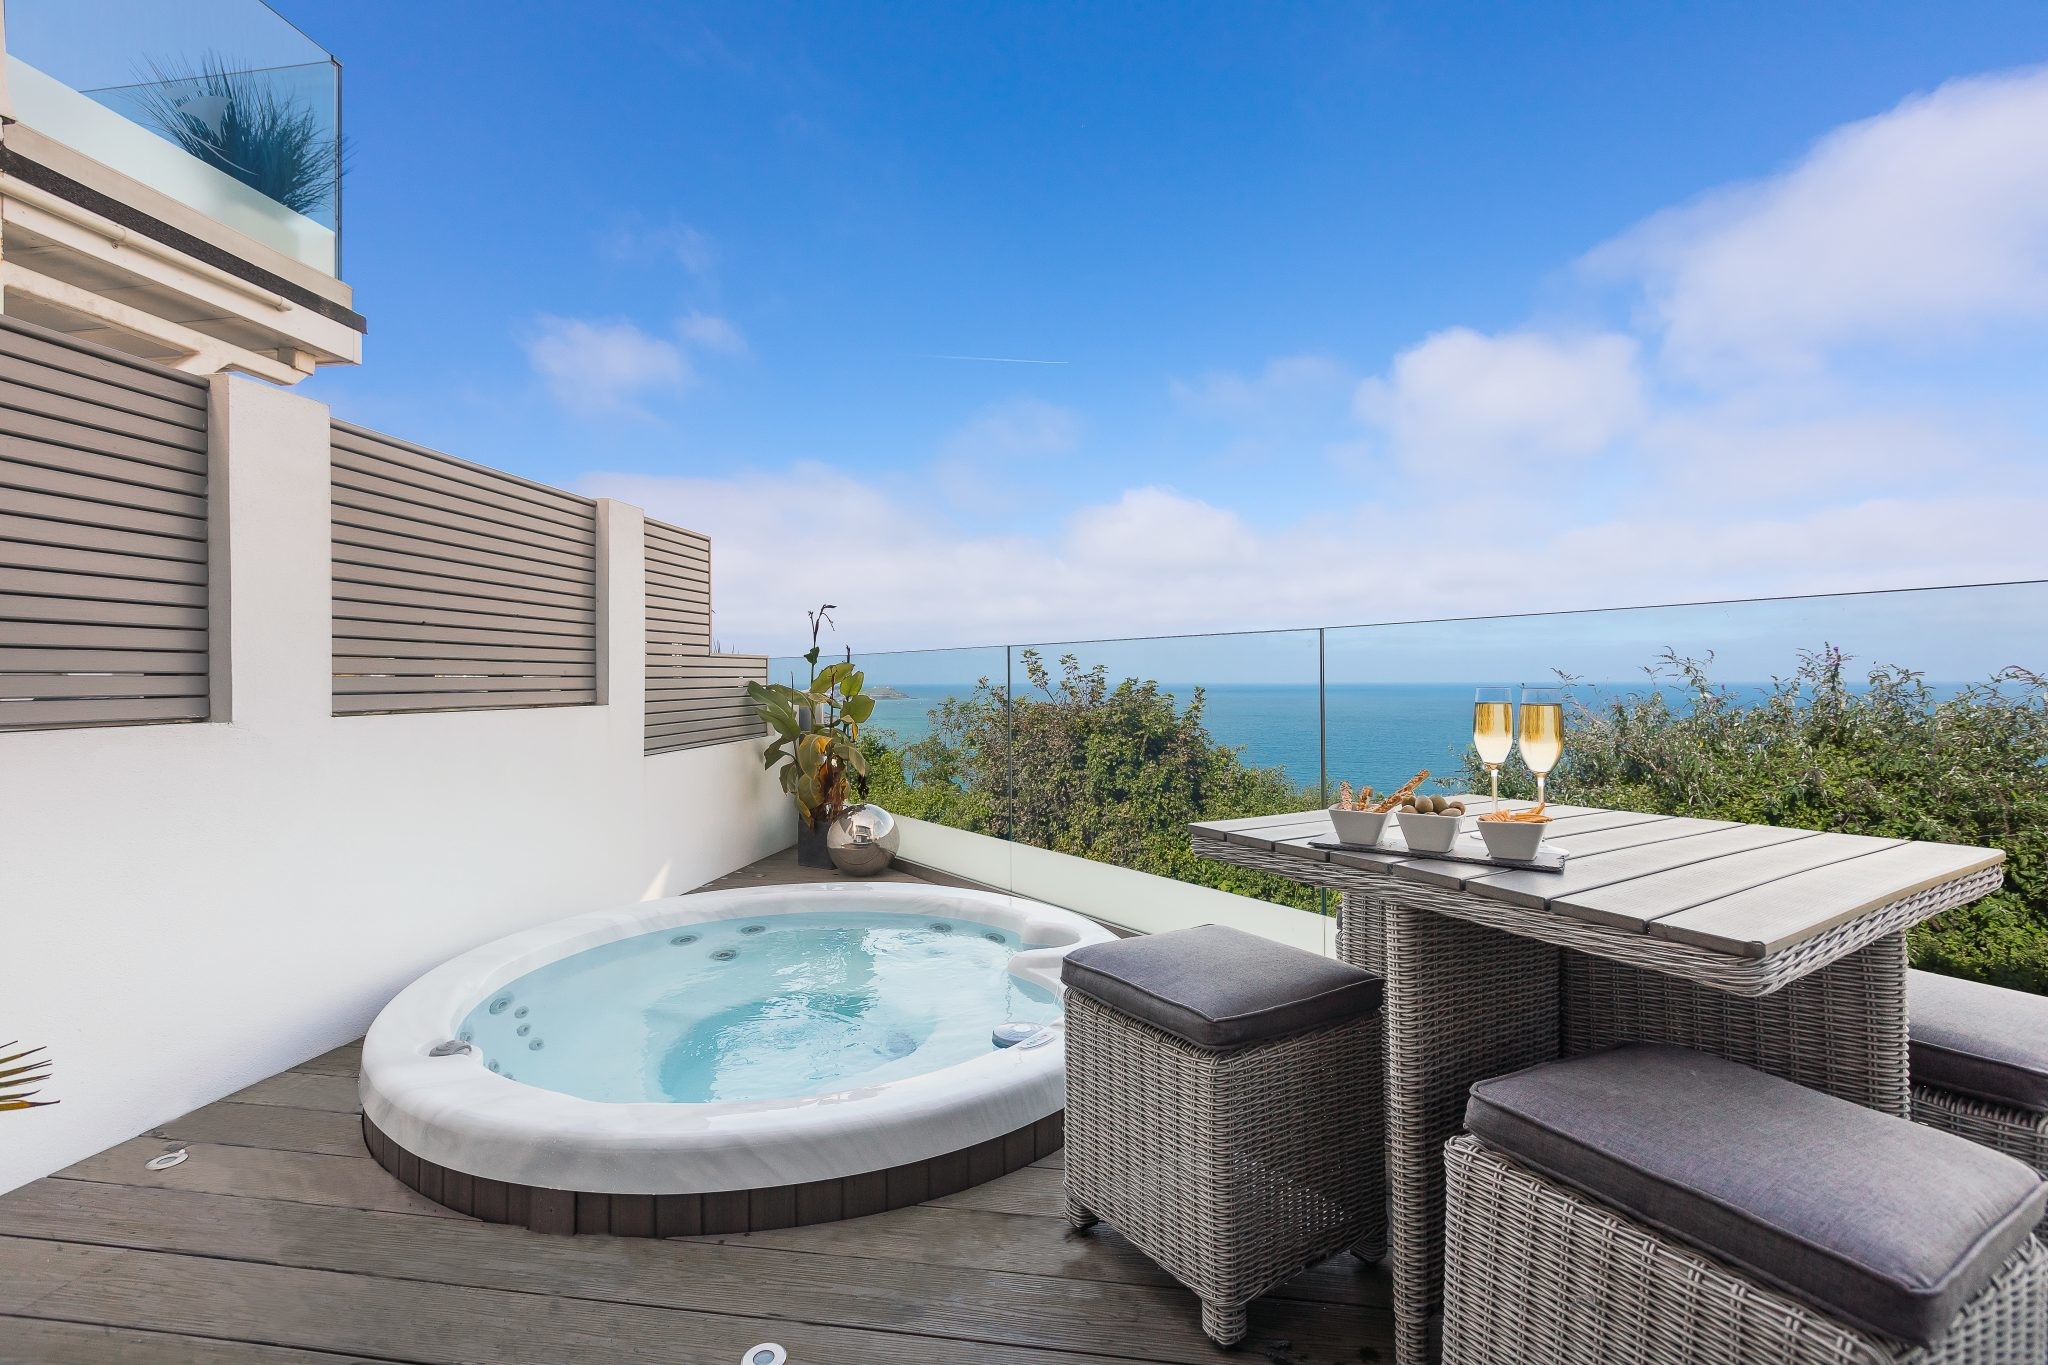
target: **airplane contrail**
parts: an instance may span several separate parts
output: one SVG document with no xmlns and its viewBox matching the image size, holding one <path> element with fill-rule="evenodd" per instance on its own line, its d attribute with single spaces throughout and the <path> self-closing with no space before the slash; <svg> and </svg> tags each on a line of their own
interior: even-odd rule
<svg viewBox="0 0 2048 1365">
<path fill-rule="evenodd" d="M 921 358 L 955 361 L 1033 365 L 1064 365 L 1070 362 L 1062 360 L 966 355 L 929 354 Z"/>
</svg>

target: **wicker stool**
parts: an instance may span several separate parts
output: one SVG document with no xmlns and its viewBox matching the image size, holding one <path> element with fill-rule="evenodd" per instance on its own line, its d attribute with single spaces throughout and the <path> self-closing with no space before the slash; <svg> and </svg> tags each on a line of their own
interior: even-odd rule
<svg viewBox="0 0 2048 1365">
<path fill-rule="evenodd" d="M 1067 1039 L 1066 1178 L 1069 1218 L 1078 1230 L 1104 1218 L 1202 1300 L 1202 1330 L 1226 1347 L 1244 1338 L 1250 1301 L 1304 1269 L 1352 1245 L 1383 1246 L 1385 1229 L 1379 977 L 1218 925 L 1078 948 L 1065 961 Z"/>
<path fill-rule="evenodd" d="M 2021 1164 L 1962 1141 L 1711 1056 L 1668 1046 L 1631 1046 L 1536 1067 L 1473 1086 L 1465 1134 L 1447 1144 L 1446 1365 L 1549 1365 L 1553 1362 L 1696 1361 L 1807 1365 L 1987 1365 L 2048 1359 L 2048 1255 L 2030 1233 L 2048 1201 L 2048 1185 Z"/>
<path fill-rule="evenodd" d="M 1908 975 L 1913 1119 L 2003 1152 L 2048 1175 L 2048 997 L 1912 970 Z"/>
</svg>

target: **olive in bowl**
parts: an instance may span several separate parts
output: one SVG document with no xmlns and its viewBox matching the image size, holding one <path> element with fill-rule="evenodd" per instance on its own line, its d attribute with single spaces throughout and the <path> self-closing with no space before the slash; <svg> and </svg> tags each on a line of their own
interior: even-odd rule
<svg viewBox="0 0 2048 1365">
<path fill-rule="evenodd" d="M 1441 853 L 1451 851 L 1463 829 L 1466 811 L 1462 801 L 1438 796 L 1418 796 L 1403 805 L 1397 816 L 1407 847 L 1412 851 Z"/>
</svg>

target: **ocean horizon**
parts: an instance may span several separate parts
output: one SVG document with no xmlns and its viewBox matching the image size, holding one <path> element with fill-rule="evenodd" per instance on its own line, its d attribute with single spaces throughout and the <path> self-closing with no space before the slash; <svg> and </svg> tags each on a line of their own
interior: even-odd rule
<svg viewBox="0 0 2048 1365">
<path fill-rule="evenodd" d="M 1238 749 L 1250 766 L 1280 769 L 1296 785 L 1315 786 L 1327 760 L 1327 781 L 1332 792 L 1341 780 L 1386 790 L 1397 787 L 1423 767 L 1444 778 L 1461 771 L 1470 748 L 1474 685 L 1456 683 L 1304 684 L 1202 684 L 1205 725 L 1214 741 Z M 931 733 L 928 712 L 947 697 L 968 697 L 973 688 L 954 683 L 928 684 L 897 682 L 886 685 L 903 696 L 879 698 L 868 729 L 890 732 L 900 744 L 913 743 Z M 1587 698 L 1662 692 L 1677 705 L 1683 705 L 1684 689 L 1638 682 L 1580 683 L 1576 689 Z M 1761 681 L 1725 684 L 1732 691 L 1761 698 L 1770 685 Z M 1183 707 L 1198 684 L 1161 684 Z M 1933 684 L 1938 697 L 1954 694 L 1960 684 Z M 1327 727 L 1327 751 L 1320 746 L 1319 715 Z"/>
<path fill-rule="evenodd" d="M 1309 684 L 1202 684 L 1205 725 L 1215 742 L 1238 749 L 1248 765 L 1281 769 L 1292 783 L 1313 787 L 1323 768 L 1318 718 L 1326 719 L 1328 780 L 1332 790 L 1341 780 L 1390 790 L 1424 767 L 1443 777 L 1460 770 L 1471 741 L 1473 686 L 1462 684 L 1330 684 L 1325 690 Z M 902 698 L 879 698 L 869 729 L 890 731 L 901 744 L 913 743 L 931 733 L 928 712 L 947 697 L 966 697 L 973 689 L 954 684 L 891 683 Z M 1160 684 L 1184 707 L 1196 684 Z M 1646 685 L 1601 685 L 1604 692 L 1647 692 Z"/>
</svg>

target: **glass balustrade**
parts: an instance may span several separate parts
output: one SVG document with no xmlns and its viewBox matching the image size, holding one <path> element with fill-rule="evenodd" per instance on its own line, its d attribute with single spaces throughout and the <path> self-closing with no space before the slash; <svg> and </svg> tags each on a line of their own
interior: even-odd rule
<svg viewBox="0 0 2048 1365">
<path fill-rule="evenodd" d="M 6 89 L 13 119 L 213 219 L 326 274 L 338 274 L 345 144 L 342 130 L 341 67 L 333 57 L 259 0 L 208 0 L 202 4 L 173 4 L 160 0 L 8 0 L 6 7 Z"/>
<path fill-rule="evenodd" d="M 2008 890 L 1915 944 L 1921 955 L 1952 953 L 1996 976 L 2048 935 L 2048 699 L 2034 670 L 2048 670 L 2048 584 L 2039 583 L 1226 634 L 854 654 L 879 702 L 864 735 L 875 777 L 872 798 L 916 823 L 905 851 L 957 876 L 1071 907 L 1138 931 L 1220 919 L 1325 948 L 1330 898 L 1280 878 L 1197 858 L 1186 832 L 1188 821 L 1308 809 L 1328 803 L 1341 781 L 1389 792 L 1426 768 L 1429 791 L 1485 790 L 1487 775 L 1472 746 L 1476 688 L 1562 687 L 1565 749 L 1547 783 L 1551 801 L 2001 846 L 2010 854 Z M 1532 775 L 1515 752 L 1499 774 L 1504 797 L 1533 799 Z M 802 661 L 782 659 L 771 676 L 804 683 Z"/>
</svg>

